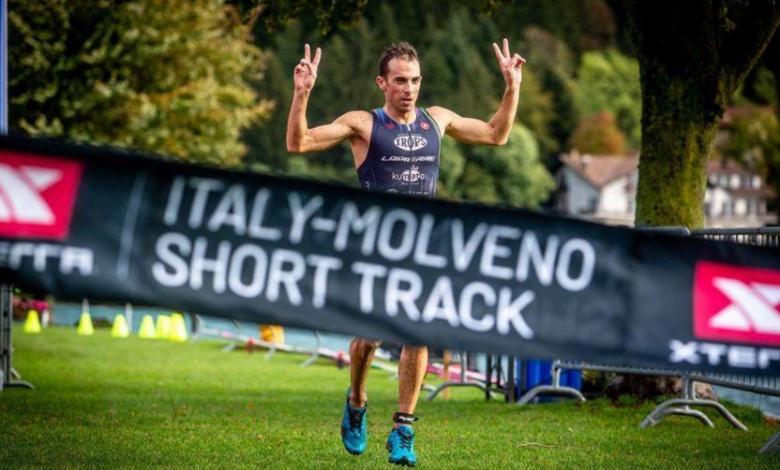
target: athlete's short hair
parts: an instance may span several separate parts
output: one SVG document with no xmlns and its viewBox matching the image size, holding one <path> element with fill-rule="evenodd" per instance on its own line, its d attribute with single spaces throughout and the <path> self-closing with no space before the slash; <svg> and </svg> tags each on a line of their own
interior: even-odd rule
<svg viewBox="0 0 780 470">
<path fill-rule="evenodd" d="M 392 43 L 389 47 L 384 50 L 379 62 L 379 72 L 381 77 L 386 77 L 388 70 L 388 65 L 391 60 L 395 58 L 402 58 L 409 61 L 419 61 L 416 49 L 410 44 L 406 42 L 401 42 L 397 43 Z"/>
</svg>

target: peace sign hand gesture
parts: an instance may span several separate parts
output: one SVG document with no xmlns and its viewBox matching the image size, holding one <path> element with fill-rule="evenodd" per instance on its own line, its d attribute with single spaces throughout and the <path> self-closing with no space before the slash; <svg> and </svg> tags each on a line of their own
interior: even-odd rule
<svg viewBox="0 0 780 470">
<path fill-rule="evenodd" d="M 321 57 L 321 49 L 318 47 L 312 60 L 311 53 L 309 44 L 305 44 L 304 52 L 304 56 L 294 70 L 294 80 L 295 90 L 299 92 L 307 92 L 312 89 L 316 80 L 318 67 Z"/>
<path fill-rule="evenodd" d="M 495 43 L 493 43 L 494 52 L 502 74 L 508 87 L 519 87 L 522 81 L 522 67 L 527 61 L 518 54 L 511 55 L 509 47 L 508 41 L 505 37 L 502 42 L 503 46 L 503 50 Z"/>
</svg>

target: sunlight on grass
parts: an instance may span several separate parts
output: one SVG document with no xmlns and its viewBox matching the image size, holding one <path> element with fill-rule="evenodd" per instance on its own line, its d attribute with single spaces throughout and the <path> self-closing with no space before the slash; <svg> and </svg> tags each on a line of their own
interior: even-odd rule
<svg viewBox="0 0 780 470">
<path fill-rule="evenodd" d="M 50 328 L 36 336 L 15 334 L 15 366 L 37 390 L 7 389 L 0 394 L 0 461 L 3 467 L 130 466 L 304 468 L 387 467 L 384 443 L 395 406 L 396 383 L 386 372 L 372 371 L 369 387 L 369 447 L 365 455 L 353 458 L 342 449 L 338 429 L 349 372 L 325 360 L 301 369 L 304 356 L 277 353 L 268 361 L 264 353 L 222 352 L 223 343 L 207 341 L 183 344 L 137 339 L 112 339 L 104 329 L 89 337 L 78 337 L 74 329 Z M 779 428 L 765 425 L 758 411 L 734 406 L 735 414 L 749 426 L 750 432 L 733 431 L 721 418 L 712 416 L 717 428 L 707 429 L 691 419 L 673 417 L 652 429 L 640 430 L 637 425 L 653 404 L 614 407 L 600 400 L 584 404 L 562 403 L 517 408 L 495 401 L 487 402 L 478 390 L 454 389 L 450 400 L 420 401 L 416 448 L 422 466 L 441 468 L 546 467 L 638 467 L 767 468 L 777 464 L 777 456 L 757 455 L 757 449 Z"/>
</svg>

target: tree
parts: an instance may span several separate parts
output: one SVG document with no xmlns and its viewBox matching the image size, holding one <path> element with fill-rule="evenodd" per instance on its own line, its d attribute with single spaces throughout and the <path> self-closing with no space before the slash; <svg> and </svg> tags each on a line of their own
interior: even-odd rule
<svg viewBox="0 0 780 470">
<path fill-rule="evenodd" d="M 606 0 L 561 0 L 554 2 L 543 0 L 525 0 L 521 1 L 499 0 L 482 0 L 491 7 L 492 18 L 502 31 L 522 31 L 532 25 L 549 32 L 564 43 L 578 57 L 583 52 L 591 48 L 601 49 L 613 44 L 616 34 L 616 24 L 612 9 Z"/>
<path fill-rule="evenodd" d="M 614 117 L 611 113 L 605 111 L 585 118 L 579 123 L 572 137 L 570 147 L 577 150 L 582 153 L 587 153 L 597 155 L 622 155 L 626 153 L 625 137 L 617 126 Z"/>
<path fill-rule="evenodd" d="M 702 207 L 706 180 L 706 164 L 710 146 L 727 103 L 770 41 L 780 22 L 780 10 L 775 0 L 710 0 L 695 2 L 625 0 L 631 33 L 640 64 L 643 112 L 641 156 L 636 218 L 637 224 L 654 225 L 677 225 L 695 228 L 703 225 Z"/>
<path fill-rule="evenodd" d="M 441 142 L 440 155 L 440 165 L 439 182 L 437 186 L 437 196 L 441 198 L 450 199 L 455 199 L 460 194 L 462 194 L 462 186 L 460 181 L 463 174 L 466 162 L 463 153 L 458 144 L 454 139 L 448 137 L 444 137 Z"/>
<path fill-rule="evenodd" d="M 719 151 L 724 156 L 741 162 L 747 166 L 758 171 L 775 191 L 775 199 L 770 204 L 773 209 L 780 207 L 780 120 L 770 108 L 750 107 L 747 112 L 734 117 L 731 123 L 728 136 L 720 146 Z"/>
<path fill-rule="evenodd" d="M 572 132 L 579 120 L 579 112 L 575 103 L 575 96 L 576 84 L 573 77 L 574 59 L 568 47 L 560 40 L 548 32 L 537 27 L 528 27 L 523 32 L 522 42 L 524 53 L 532 65 L 527 68 L 537 78 L 542 90 L 550 97 L 552 109 L 543 135 L 537 128 L 531 128 L 541 136 L 542 150 L 545 154 L 561 152 L 569 140 Z M 521 94 L 521 110 L 525 99 L 526 83 Z M 551 139 L 557 144 L 551 148 L 548 143 Z M 548 140 L 545 135 L 549 135 L 553 138 Z"/>
<path fill-rule="evenodd" d="M 562 147 L 556 140 L 551 131 L 553 124 L 557 117 L 555 110 L 555 98 L 549 91 L 545 90 L 534 72 L 529 69 L 524 70 L 521 97 L 519 103 L 517 120 L 525 125 L 534 135 L 539 145 L 539 153 L 541 157 L 546 158 L 557 153 Z"/>
<path fill-rule="evenodd" d="M 241 130 L 270 111 L 270 102 L 258 100 L 248 81 L 259 79 L 264 55 L 248 41 L 248 31 L 220 0 L 158 2 L 145 0 L 116 3 L 105 0 L 85 3 L 50 0 L 39 2 L 12 0 L 9 5 L 10 49 L 10 114 L 13 128 L 29 133 L 66 136 L 72 139 L 150 150 L 202 162 L 236 165 L 246 150 L 239 138 Z"/>
<path fill-rule="evenodd" d="M 639 77 L 639 65 L 635 59 L 628 57 L 613 49 L 589 52 L 584 54 L 578 71 L 577 104 L 581 114 L 587 117 L 606 110 L 614 116 L 620 129 L 629 139 L 632 148 L 638 148 L 641 138 L 641 95 Z"/>
<path fill-rule="evenodd" d="M 554 180 L 540 160 L 538 144 L 532 133 L 524 126 L 517 124 L 512 129 L 508 143 L 500 147 L 480 146 L 468 148 L 471 157 L 467 158 L 461 181 L 461 198 L 488 203 L 501 203 L 517 207 L 536 208 L 547 199 L 554 186 Z"/>
<path fill-rule="evenodd" d="M 281 30 L 292 20 L 298 18 L 306 19 L 324 35 L 342 26 L 349 25 L 355 22 L 366 5 L 368 0 L 288 0 L 284 1 L 266 0 L 229 0 L 229 3 L 236 5 L 243 15 L 244 20 L 262 40 L 268 39 L 269 35 Z"/>
</svg>

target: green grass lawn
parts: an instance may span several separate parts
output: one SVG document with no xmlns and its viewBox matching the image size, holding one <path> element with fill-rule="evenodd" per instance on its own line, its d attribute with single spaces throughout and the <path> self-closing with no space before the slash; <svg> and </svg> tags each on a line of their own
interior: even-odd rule
<svg viewBox="0 0 780 470">
<path fill-rule="evenodd" d="M 36 386 L 36 390 L 7 389 L 0 394 L 0 468 L 35 466 L 56 467 L 169 467 L 388 468 L 384 443 L 395 406 L 396 383 L 385 372 L 373 371 L 369 386 L 369 448 L 362 457 L 349 456 L 341 447 L 338 430 L 349 373 L 326 361 L 301 369 L 302 356 L 278 353 L 268 361 L 264 353 L 222 352 L 222 343 L 207 341 L 182 344 L 137 339 L 112 339 L 104 329 L 89 337 L 77 337 L 75 329 L 49 328 L 40 335 L 26 335 L 16 328 L 14 366 Z M 653 429 L 638 429 L 638 422 L 653 408 L 651 404 L 618 408 L 600 400 L 583 404 L 567 403 L 514 407 L 495 400 L 487 402 L 477 389 L 453 389 L 451 400 L 420 401 L 416 426 L 419 466 L 434 468 L 495 468 L 540 467 L 551 468 L 654 467 L 669 468 L 780 468 L 780 456 L 756 454 L 759 447 L 779 428 L 766 425 L 758 411 L 739 407 L 731 408 L 750 428 L 749 432 L 734 431 L 723 419 L 714 417 L 716 429 L 706 428 L 690 418 L 672 417 Z"/>
</svg>

